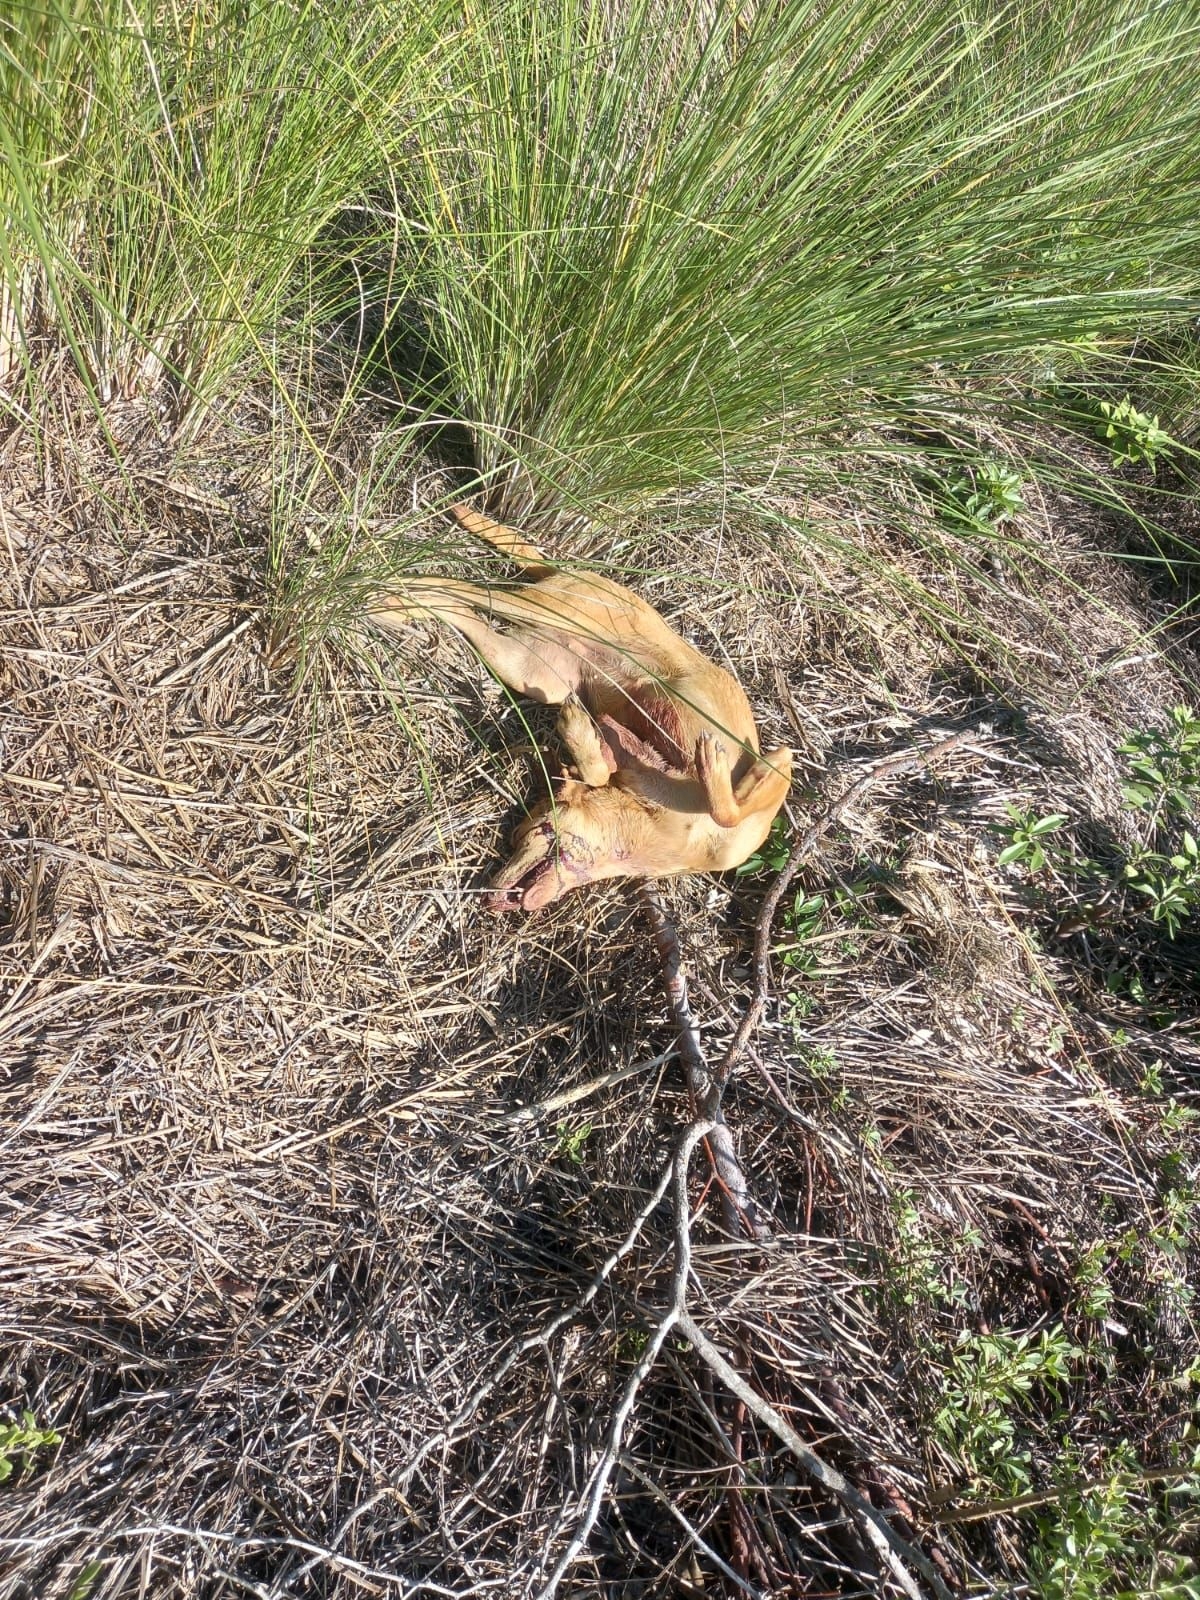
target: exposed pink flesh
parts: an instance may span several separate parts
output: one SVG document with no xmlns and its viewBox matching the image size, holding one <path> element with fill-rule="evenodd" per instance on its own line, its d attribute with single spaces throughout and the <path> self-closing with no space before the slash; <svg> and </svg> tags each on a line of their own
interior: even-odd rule
<svg viewBox="0 0 1200 1600">
<path fill-rule="evenodd" d="M 534 864 L 531 868 L 513 883 L 492 889 L 484 898 L 484 907 L 495 914 L 528 909 L 527 898 L 531 892 L 553 872 L 555 863 L 548 856 Z"/>
</svg>

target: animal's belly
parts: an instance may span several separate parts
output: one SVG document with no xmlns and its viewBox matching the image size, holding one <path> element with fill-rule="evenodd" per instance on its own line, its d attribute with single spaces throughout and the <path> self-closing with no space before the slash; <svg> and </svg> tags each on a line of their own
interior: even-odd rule
<svg viewBox="0 0 1200 1600">
<path fill-rule="evenodd" d="M 597 721 L 606 752 L 615 764 L 613 770 L 637 766 L 660 772 L 683 774 L 692 769 L 692 754 L 688 748 L 677 703 L 657 690 L 650 691 L 644 686 L 621 687 L 614 693 L 612 686 L 605 685 L 603 691 L 589 707 Z M 585 704 L 590 699 L 585 689 Z"/>
</svg>

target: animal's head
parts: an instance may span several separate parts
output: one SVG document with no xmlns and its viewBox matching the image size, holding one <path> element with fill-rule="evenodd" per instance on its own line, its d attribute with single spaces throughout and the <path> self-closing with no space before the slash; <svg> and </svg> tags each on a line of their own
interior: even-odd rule
<svg viewBox="0 0 1200 1600">
<path fill-rule="evenodd" d="M 634 849 L 650 820 L 645 804 L 632 795 L 614 787 L 594 788 L 569 779 L 560 785 L 556 794 L 539 803 L 514 831 L 512 856 L 496 875 L 483 903 L 490 911 L 536 910 L 550 904 L 572 889 L 605 878 L 646 875 L 649 869 L 634 862 Z"/>
<path fill-rule="evenodd" d="M 680 806 L 662 806 L 646 799 L 619 775 L 605 787 L 592 787 L 573 780 L 564 781 L 555 796 L 541 803 L 515 830 L 512 856 L 496 875 L 483 903 L 492 912 L 540 910 L 579 886 L 612 878 L 650 878 L 723 869 L 740 864 L 764 841 L 774 812 L 759 812 L 730 829 L 719 827 L 706 810 L 698 782 L 681 779 Z"/>
</svg>

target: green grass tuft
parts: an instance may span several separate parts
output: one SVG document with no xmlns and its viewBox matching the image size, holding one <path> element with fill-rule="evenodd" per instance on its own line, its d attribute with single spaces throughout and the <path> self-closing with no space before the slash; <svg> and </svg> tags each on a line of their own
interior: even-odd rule
<svg viewBox="0 0 1200 1600">
<path fill-rule="evenodd" d="M 34 337 L 43 330 L 66 342 L 96 401 L 163 391 L 173 422 L 217 397 L 249 351 L 272 371 L 278 330 L 299 318 L 327 319 L 345 290 L 327 255 L 313 250 L 335 218 L 361 199 L 437 101 L 439 75 L 453 66 L 455 45 L 446 4 L 389 3 L 370 7 L 220 0 L 169 8 L 53 0 L 43 7 L 10 7 L 0 24 L 0 203 L 5 225 L 0 251 L 0 377 L 15 386 Z"/>
<path fill-rule="evenodd" d="M 701 8 L 684 0 L 636 0 L 612 9 L 572 0 L 529 6 L 509 1 L 480 12 L 465 47 L 463 93 L 423 122 L 399 218 L 420 258 L 418 283 L 443 374 L 435 398 L 471 426 L 480 462 L 509 516 L 624 515 L 671 492 L 778 469 L 869 420 L 926 417 L 945 409 L 949 380 L 1027 370 L 1032 353 L 1108 331 L 1169 326 L 1197 292 L 1198 193 L 1190 74 L 1200 30 L 1184 9 L 1092 1 L 1069 8 L 979 10 L 940 2 L 917 10 L 893 0 Z"/>
</svg>

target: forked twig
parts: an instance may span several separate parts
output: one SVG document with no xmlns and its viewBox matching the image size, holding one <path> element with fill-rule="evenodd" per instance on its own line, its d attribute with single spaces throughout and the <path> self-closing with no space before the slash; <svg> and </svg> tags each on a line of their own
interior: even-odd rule
<svg viewBox="0 0 1200 1600">
<path fill-rule="evenodd" d="M 566 1572 L 584 1548 L 598 1518 L 609 1481 L 620 1458 L 625 1427 L 640 1389 L 656 1362 L 665 1341 L 685 1313 L 687 1286 L 691 1265 L 690 1217 L 687 1190 L 687 1178 L 693 1151 L 712 1131 L 711 1123 L 698 1120 L 684 1129 L 671 1168 L 675 1229 L 675 1244 L 670 1303 L 655 1327 L 610 1419 L 605 1445 L 590 1475 L 581 1506 L 582 1515 L 571 1539 L 539 1593 L 536 1600 L 551 1600 Z"/>
<path fill-rule="evenodd" d="M 897 1534 L 885 1517 L 861 1493 L 805 1443 L 787 1421 L 737 1373 L 687 1311 L 687 1293 L 691 1267 L 690 1211 L 687 1188 L 691 1159 L 697 1145 L 712 1134 L 712 1123 L 698 1120 L 684 1130 L 670 1168 L 674 1216 L 674 1259 L 669 1303 L 655 1325 L 641 1358 L 627 1381 L 609 1423 L 605 1444 L 590 1474 L 580 1505 L 580 1516 L 572 1537 L 537 1595 L 537 1600 L 552 1600 L 562 1580 L 585 1547 L 597 1521 L 613 1472 L 622 1459 L 625 1428 L 641 1389 L 671 1332 L 678 1328 L 717 1377 L 790 1450 L 805 1473 L 845 1508 L 877 1555 L 883 1567 L 910 1600 L 925 1600 L 909 1566 L 923 1574 L 937 1600 L 952 1600 L 951 1593 L 928 1558 Z"/>
</svg>

